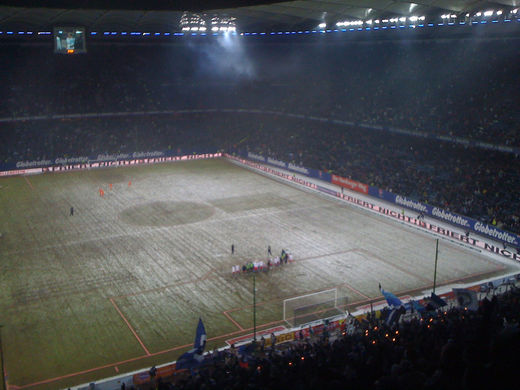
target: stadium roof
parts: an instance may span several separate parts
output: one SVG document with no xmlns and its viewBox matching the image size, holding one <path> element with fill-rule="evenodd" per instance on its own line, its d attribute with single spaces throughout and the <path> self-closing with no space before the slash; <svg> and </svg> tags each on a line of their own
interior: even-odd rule
<svg viewBox="0 0 520 390">
<path fill-rule="evenodd" d="M 415 2 L 395 0 L 298 0 L 294 1 L 250 0 L 165 0 L 161 1 L 143 0 L 48 0 L 44 1 L 30 0 L 0 0 L 0 27 L 7 29 L 47 29 L 60 25 L 80 25 L 92 30 L 131 30 L 174 31 L 179 29 L 179 21 L 185 11 L 234 17 L 239 31 L 270 31 L 278 29 L 312 29 L 321 23 L 334 24 L 339 21 L 350 20 L 362 20 L 416 15 L 437 16 L 447 12 L 459 16 L 478 11 L 493 10 L 511 10 L 520 4 L 520 0 L 497 0 L 493 2 L 476 0 L 419 0 Z"/>
</svg>

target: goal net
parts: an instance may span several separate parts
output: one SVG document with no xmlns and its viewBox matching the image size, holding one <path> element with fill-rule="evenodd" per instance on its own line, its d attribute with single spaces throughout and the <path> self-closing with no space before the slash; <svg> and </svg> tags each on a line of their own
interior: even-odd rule
<svg viewBox="0 0 520 390">
<path fill-rule="evenodd" d="M 338 290 L 335 288 L 291 298 L 283 300 L 283 320 L 287 322 L 292 328 L 309 322 L 334 316 L 345 312 L 347 301 L 347 297 L 338 297 Z"/>
</svg>

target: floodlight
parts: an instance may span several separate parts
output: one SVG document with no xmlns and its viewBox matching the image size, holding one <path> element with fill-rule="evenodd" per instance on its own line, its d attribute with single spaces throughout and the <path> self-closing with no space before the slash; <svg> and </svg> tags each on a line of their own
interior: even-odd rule
<svg viewBox="0 0 520 390">
<path fill-rule="evenodd" d="M 325 24 L 327 23 L 321 23 L 317 26 L 321 29 L 325 29 L 327 25 Z"/>
<path fill-rule="evenodd" d="M 486 11 L 484 12 L 484 16 L 488 17 L 493 15 L 493 11 L 491 10 Z"/>
</svg>

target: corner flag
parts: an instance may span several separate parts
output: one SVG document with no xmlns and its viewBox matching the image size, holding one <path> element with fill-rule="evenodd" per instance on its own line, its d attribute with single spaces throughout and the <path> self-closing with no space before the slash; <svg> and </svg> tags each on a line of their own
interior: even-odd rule
<svg viewBox="0 0 520 390">
<path fill-rule="evenodd" d="M 204 350 L 207 338 L 205 328 L 201 319 L 199 318 L 193 349 L 187 352 L 180 356 L 176 363 L 176 369 L 191 369 L 195 368 L 201 364 L 203 360 L 202 354 Z"/>
</svg>

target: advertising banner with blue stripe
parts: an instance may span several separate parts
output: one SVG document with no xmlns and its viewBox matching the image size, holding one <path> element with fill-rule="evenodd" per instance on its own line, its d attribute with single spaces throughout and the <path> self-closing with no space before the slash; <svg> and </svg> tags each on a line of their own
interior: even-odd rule
<svg viewBox="0 0 520 390">
<path fill-rule="evenodd" d="M 448 211 L 405 197 L 371 186 L 368 192 L 369 195 L 383 200 L 415 211 L 419 214 L 423 214 L 462 228 L 468 231 L 472 231 L 516 247 L 520 247 L 520 236 L 512 233 L 501 230 L 494 226 Z"/>
<path fill-rule="evenodd" d="M 15 163 L 0 164 L 0 176 L 8 176 L 30 174 L 46 172 L 56 172 L 104 167 L 117 166 L 147 164 L 194 159 L 200 159 L 220 157 L 222 153 L 215 153 L 215 150 L 194 152 L 185 152 L 181 153 L 170 150 L 168 151 L 160 151 L 142 152 L 111 154 L 99 154 L 95 156 L 60 157 L 50 160 L 19 161 Z"/>
<path fill-rule="evenodd" d="M 255 161 L 265 163 L 274 166 L 296 173 L 302 174 L 309 177 L 328 182 L 331 182 L 332 178 L 332 175 L 328 173 L 323 171 L 310 168 L 303 167 L 292 163 L 288 163 L 269 157 L 264 157 L 258 154 L 248 152 L 244 157 Z"/>
<path fill-rule="evenodd" d="M 400 206 L 415 211 L 419 214 L 423 214 L 462 228 L 467 231 L 472 231 L 477 233 L 516 247 L 520 247 L 520 236 L 512 233 L 501 230 L 494 226 L 436 207 L 431 206 L 410 198 L 394 194 L 388 191 L 334 175 L 324 172 L 299 166 L 271 158 L 248 152 L 246 158 L 294 172 L 298 173 L 344 187 Z M 319 186 L 322 191 L 333 195 L 337 195 L 333 190 Z"/>
</svg>

